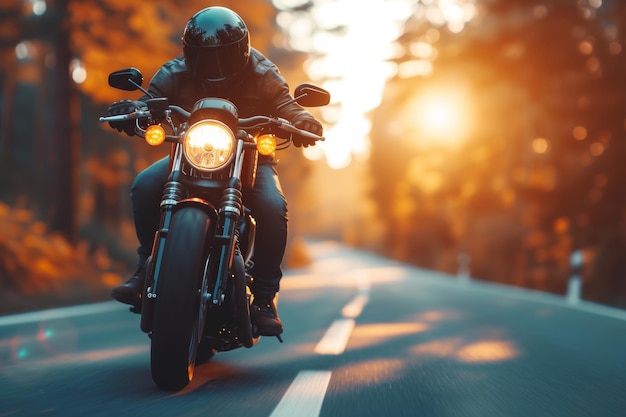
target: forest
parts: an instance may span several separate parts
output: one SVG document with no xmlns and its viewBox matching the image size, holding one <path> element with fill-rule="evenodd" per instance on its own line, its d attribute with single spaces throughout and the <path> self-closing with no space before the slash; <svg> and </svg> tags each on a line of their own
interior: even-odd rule
<svg viewBox="0 0 626 417">
<path fill-rule="evenodd" d="M 282 151 L 278 168 L 289 204 L 290 240 L 285 267 L 299 267 L 306 262 L 305 238 L 334 239 L 424 268 L 456 275 L 463 263 L 473 278 L 564 295 L 574 254 L 583 254 L 583 298 L 626 308 L 626 85 L 626 3 L 616 0 L 371 0 L 364 9 L 357 1 L 239 0 L 227 4 L 244 18 L 249 28 L 253 45 L 278 65 L 292 87 L 310 81 L 329 90 L 333 97 L 330 107 L 313 111 L 324 123 L 328 139 L 316 149 Z M 109 72 L 130 66 L 141 69 L 146 84 L 162 63 L 180 53 L 180 35 L 187 19 L 197 10 L 224 2 L 191 0 L 181 5 L 170 0 L 134 3 L 117 0 L 10 0 L 0 7 L 0 314 L 109 299 L 109 289 L 126 279 L 134 268 L 136 240 L 130 215 L 129 188 L 135 175 L 168 151 L 125 136 L 97 122 L 110 103 L 131 96 L 106 85 Z"/>
</svg>

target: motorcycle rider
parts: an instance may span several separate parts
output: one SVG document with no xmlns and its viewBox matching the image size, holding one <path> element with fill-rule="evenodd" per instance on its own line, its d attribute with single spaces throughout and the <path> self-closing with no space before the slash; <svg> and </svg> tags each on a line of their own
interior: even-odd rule
<svg viewBox="0 0 626 417">
<path fill-rule="evenodd" d="M 224 7 L 208 7 L 194 14 L 186 24 L 182 38 L 182 54 L 164 64 L 152 78 L 148 90 L 154 97 L 167 97 L 170 103 L 190 110 L 197 100 L 209 96 L 224 98 L 234 103 L 239 112 L 239 118 L 257 115 L 276 116 L 289 120 L 295 126 L 320 136 L 323 132 L 322 125 L 307 111 L 295 103 L 283 105 L 292 99 L 288 84 L 275 64 L 250 45 L 249 32 L 243 19 L 233 11 Z M 283 328 L 273 300 L 278 291 L 282 274 L 281 265 L 287 241 L 287 204 L 281 189 L 273 158 L 260 156 L 255 186 L 244 193 L 244 204 L 252 210 L 257 221 L 256 240 L 251 290 L 254 296 L 251 308 L 251 318 L 259 335 L 274 336 L 282 334 Z M 131 188 L 132 214 L 139 243 L 137 270 L 128 281 L 113 288 L 112 297 L 120 302 L 133 305 L 140 305 L 146 273 L 144 265 L 151 252 L 154 236 L 160 222 L 160 204 L 164 185 L 167 181 L 169 156 L 156 162 L 137 175 Z M 126 114 L 146 105 L 141 101 L 150 98 L 146 96 L 137 101 L 124 100 L 111 104 L 107 115 Z M 112 128 L 134 135 L 134 121 L 110 122 Z M 294 146 L 312 146 L 316 142 L 303 138 L 294 138 Z"/>
</svg>

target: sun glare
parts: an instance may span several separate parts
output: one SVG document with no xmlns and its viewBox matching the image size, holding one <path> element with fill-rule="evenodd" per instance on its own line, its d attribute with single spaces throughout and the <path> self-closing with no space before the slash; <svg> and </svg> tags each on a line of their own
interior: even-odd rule
<svg viewBox="0 0 626 417">
<path fill-rule="evenodd" d="M 455 119 L 455 113 L 454 109 L 447 107 L 443 101 L 441 102 L 433 102 L 426 110 L 422 121 L 426 130 L 433 133 L 445 133 L 454 125 Z"/>
<path fill-rule="evenodd" d="M 467 135 L 470 128 L 469 122 L 470 118 L 468 113 L 470 108 L 468 101 L 459 89 L 433 88 L 433 90 L 416 96 L 407 108 L 405 117 L 409 135 L 416 138 L 422 146 L 425 143 L 437 144 L 458 145 Z"/>
<path fill-rule="evenodd" d="M 399 67 L 389 61 L 400 52 L 396 41 L 402 33 L 404 23 L 411 17 L 426 20 L 437 26 L 445 24 L 454 32 L 459 32 L 475 13 L 473 0 L 435 0 L 421 2 L 413 0 L 313 0 L 310 12 L 291 11 L 305 4 L 307 0 L 272 0 L 278 8 L 285 11 L 278 14 L 277 21 L 287 34 L 291 48 L 312 54 L 305 67 L 310 79 L 330 91 L 332 96 L 331 111 L 321 110 L 321 114 L 326 126 L 325 133 L 326 140 L 315 147 L 304 149 L 304 155 L 310 159 L 326 159 L 328 166 L 337 169 L 348 166 L 354 156 L 367 156 L 369 151 L 370 112 L 380 105 L 383 90 L 388 79 L 395 75 L 402 77 L 424 76 L 432 74 L 432 65 L 430 61 L 434 54 L 434 48 L 428 43 L 416 43 L 412 48 L 418 59 Z M 442 96 L 420 111 L 421 128 L 430 134 L 450 138 L 459 136 L 462 112 L 454 100 Z"/>
</svg>

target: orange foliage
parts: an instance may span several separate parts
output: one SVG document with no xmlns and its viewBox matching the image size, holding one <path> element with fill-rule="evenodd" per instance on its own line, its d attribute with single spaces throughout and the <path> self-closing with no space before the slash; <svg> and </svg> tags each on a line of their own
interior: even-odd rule
<svg viewBox="0 0 626 417">
<path fill-rule="evenodd" d="M 88 242 L 83 242 L 73 245 L 60 235 L 48 232 L 44 223 L 35 220 L 32 212 L 19 207 L 12 208 L 0 202 L 0 277 L 0 294 L 17 293 L 28 297 L 44 293 L 47 297 L 54 296 L 61 297 L 79 288 L 86 292 L 108 292 L 108 288 L 123 281 L 121 275 L 112 270 L 115 266 L 104 248 L 100 248 L 91 255 Z M 2 305 L 0 312 L 7 307 Z"/>
</svg>

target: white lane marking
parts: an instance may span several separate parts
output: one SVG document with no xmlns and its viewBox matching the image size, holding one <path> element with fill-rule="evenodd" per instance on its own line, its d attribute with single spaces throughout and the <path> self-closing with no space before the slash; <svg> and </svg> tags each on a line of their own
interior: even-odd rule
<svg viewBox="0 0 626 417">
<path fill-rule="evenodd" d="M 323 337 L 314 349 L 315 353 L 326 355 L 337 355 L 343 353 L 347 344 L 349 338 L 355 326 L 355 320 L 361 313 L 366 304 L 369 302 L 370 284 L 367 277 L 361 277 L 357 285 L 358 291 L 357 295 L 347 304 L 343 307 L 342 312 L 343 318 L 335 320 L 327 330 Z"/>
<path fill-rule="evenodd" d="M 565 308 L 620 320 L 626 320 L 626 310 L 584 300 L 581 300 L 574 304 L 568 303 L 566 298 L 562 295 L 544 292 L 537 290 L 510 286 L 505 284 L 499 284 L 488 282 L 479 282 L 476 280 L 471 281 L 468 285 L 458 286 L 458 284 L 441 279 L 437 282 L 433 280 L 428 282 L 452 288 L 457 287 L 464 291 L 470 290 L 471 291 L 484 294 L 490 294 L 515 299 L 526 302 L 530 302 Z"/>
<path fill-rule="evenodd" d="M 124 309 L 128 309 L 128 306 L 115 301 L 108 301 L 100 303 L 82 305 L 60 308 L 3 316 L 0 317 L 0 327 L 28 323 L 52 320 L 76 316 L 80 316 L 100 313 Z"/>
<path fill-rule="evenodd" d="M 301 371 L 296 377 L 281 400 L 277 405 L 270 417 L 318 417 L 320 412 L 325 395 L 331 376 L 331 371 Z"/>
<path fill-rule="evenodd" d="M 586 301 L 579 301 L 576 305 L 571 307 L 585 312 L 603 316 L 621 320 L 626 320 L 626 310 L 595 303 Z"/>
<path fill-rule="evenodd" d="M 60 353 L 50 352 L 51 356 L 43 358 L 34 357 L 14 358 L 10 364 L 4 369 L 22 373 L 29 370 L 37 370 L 41 372 L 44 369 L 49 368 L 66 367 L 72 365 L 83 365 L 87 363 L 115 359 L 120 357 L 143 354 L 144 355 L 150 351 L 150 345 L 139 345 L 100 350 L 95 350 L 84 352 Z"/>
<path fill-rule="evenodd" d="M 318 417 L 332 373 L 331 371 L 301 371 L 294 380 L 285 394 L 269 417 Z M 326 355 L 337 355 L 343 353 L 349 338 L 355 326 L 355 318 L 359 316 L 369 300 L 370 284 L 368 277 L 360 277 L 357 285 L 358 293 L 342 310 L 343 318 L 335 320 L 315 348 L 315 353 Z"/>
<path fill-rule="evenodd" d="M 371 286 L 371 284 L 369 278 L 369 273 L 364 274 L 366 275 L 362 275 L 358 278 L 357 287 L 359 293 L 364 293 L 369 294 Z"/>
<path fill-rule="evenodd" d="M 342 309 L 342 313 L 343 317 L 350 318 L 354 318 L 358 317 L 369 300 L 369 296 L 366 294 L 359 294 L 348 304 Z"/>
<path fill-rule="evenodd" d="M 354 299 L 349 303 L 342 309 L 342 313 L 343 317 L 350 318 L 355 318 L 359 316 L 365 306 L 369 301 L 370 287 L 370 283 L 367 277 L 360 277 L 357 286 L 358 292 Z"/>
<path fill-rule="evenodd" d="M 327 330 L 324 336 L 316 346 L 314 351 L 319 354 L 324 354 L 337 355 L 342 353 L 345 349 L 348 340 L 355 325 L 355 320 L 346 318 L 344 319 L 336 319 Z"/>
</svg>

